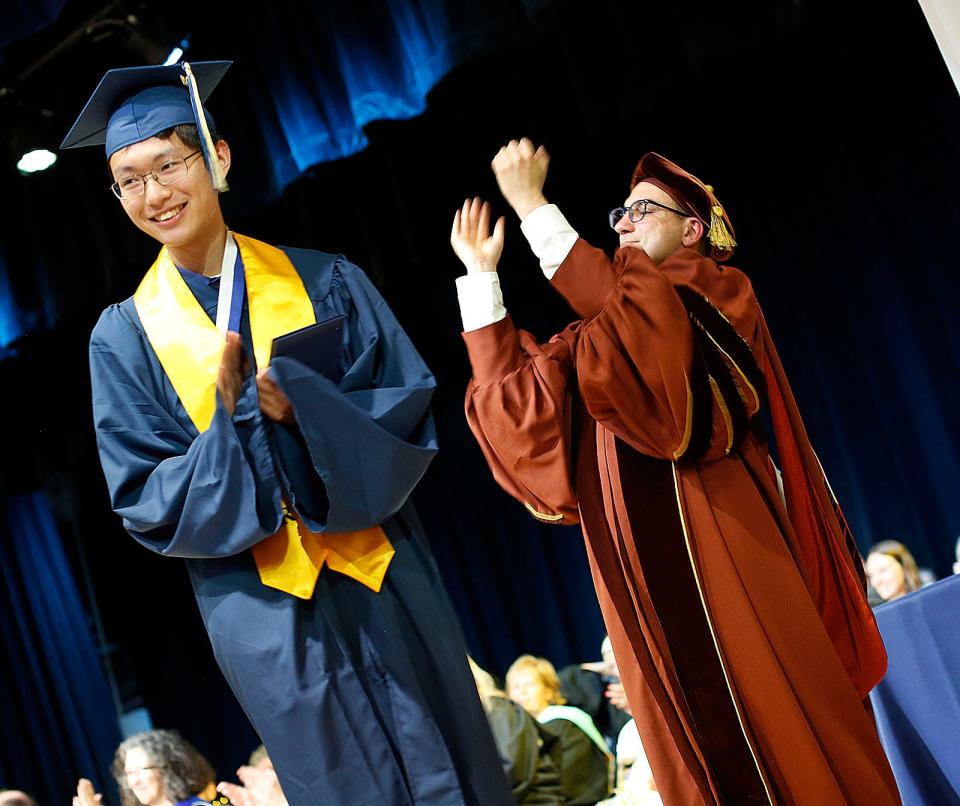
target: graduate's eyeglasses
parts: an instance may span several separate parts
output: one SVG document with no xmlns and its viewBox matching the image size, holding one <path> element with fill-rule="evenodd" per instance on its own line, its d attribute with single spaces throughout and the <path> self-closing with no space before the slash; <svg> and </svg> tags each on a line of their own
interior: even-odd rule
<svg viewBox="0 0 960 806">
<path fill-rule="evenodd" d="M 650 199 L 639 199 L 631 204 L 629 207 L 616 207 L 608 213 L 610 227 L 616 230 L 616 226 L 622 219 L 627 214 L 631 223 L 638 223 L 651 211 L 651 207 L 663 209 L 686 218 L 693 217 L 690 213 L 675 209 Z"/>
<path fill-rule="evenodd" d="M 198 149 L 182 158 L 168 159 L 156 166 L 154 170 L 141 174 L 133 174 L 124 177 L 112 184 L 110 188 L 119 200 L 145 194 L 147 178 L 152 177 L 159 185 L 168 186 L 182 180 L 188 173 L 188 160 L 203 152 Z"/>
</svg>

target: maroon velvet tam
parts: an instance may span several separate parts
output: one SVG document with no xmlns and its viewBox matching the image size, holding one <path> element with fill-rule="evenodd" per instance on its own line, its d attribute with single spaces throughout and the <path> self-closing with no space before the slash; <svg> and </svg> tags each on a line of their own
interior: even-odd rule
<svg viewBox="0 0 960 806">
<path fill-rule="evenodd" d="M 736 245 L 734 229 L 726 212 L 713 193 L 713 188 L 667 159 L 653 152 L 648 152 L 641 157 L 635 169 L 631 183 L 631 191 L 640 182 L 648 182 L 667 192 L 679 206 L 701 221 L 707 229 L 707 238 L 711 245 L 711 257 L 718 261 L 726 260 L 731 256 Z"/>
</svg>

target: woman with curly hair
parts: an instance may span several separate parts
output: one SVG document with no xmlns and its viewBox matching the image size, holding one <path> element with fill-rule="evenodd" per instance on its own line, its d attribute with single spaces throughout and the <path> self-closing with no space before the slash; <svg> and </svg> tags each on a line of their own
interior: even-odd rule
<svg viewBox="0 0 960 806">
<path fill-rule="evenodd" d="M 201 796 L 215 795 L 215 772 L 204 756 L 177 732 L 170 730 L 152 730 L 136 734 L 122 742 L 115 753 L 112 771 L 120 789 L 122 806 L 188 806 L 205 803 Z"/>
</svg>

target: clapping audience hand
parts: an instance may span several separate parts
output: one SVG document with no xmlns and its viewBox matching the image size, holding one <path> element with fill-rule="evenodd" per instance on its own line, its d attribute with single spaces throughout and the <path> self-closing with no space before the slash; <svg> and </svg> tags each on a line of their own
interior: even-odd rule
<svg viewBox="0 0 960 806">
<path fill-rule="evenodd" d="M 612 705 L 632 715 L 625 693 L 622 681 L 608 684 L 605 691 L 605 695 Z"/>
<path fill-rule="evenodd" d="M 102 795 L 94 792 L 93 786 L 90 780 L 82 778 L 78 781 L 77 790 L 77 794 L 72 799 L 72 806 L 100 806 L 102 799 Z"/>
<path fill-rule="evenodd" d="M 259 769 L 249 766 L 243 766 L 236 772 L 241 781 L 242 785 L 222 781 L 218 786 L 218 791 L 227 796 L 235 806 L 288 806 L 288 802 L 282 792 L 276 773 L 273 769 Z"/>
</svg>

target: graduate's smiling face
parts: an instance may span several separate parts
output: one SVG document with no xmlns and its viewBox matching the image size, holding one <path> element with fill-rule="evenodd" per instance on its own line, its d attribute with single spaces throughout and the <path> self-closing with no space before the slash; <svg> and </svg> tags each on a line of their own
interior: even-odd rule
<svg viewBox="0 0 960 806">
<path fill-rule="evenodd" d="M 125 178 L 150 172 L 159 173 L 159 168 L 172 159 L 186 159 L 187 169 L 183 178 L 170 185 L 162 185 L 152 177 L 147 177 L 146 186 L 142 194 L 122 198 L 120 202 L 133 224 L 156 240 L 168 246 L 183 247 L 216 237 L 224 228 L 219 203 L 219 195 L 213 185 L 202 155 L 189 156 L 193 152 L 175 133 L 167 138 L 153 137 L 119 150 L 110 157 L 109 164 L 115 181 L 122 182 Z M 217 155 L 226 174 L 230 165 L 229 146 L 222 140 L 216 144 Z"/>
<path fill-rule="evenodd" d="M 647 214 L 638 222 L 631 222 L 627 213 L 616 224 L 615 229 L 619 236 L 621 247 L 641 248 L 658 265 L 682 248 L 694 245 L 704 233 L 703 224 L 697 218 L 683 216 L 650 204 Z M 670 195 L 652 183 L 639 182 L 624 203 L 624 208 L 641 199 L 648 199 L 675 209 L 679 205 Z"/>
</svg>

